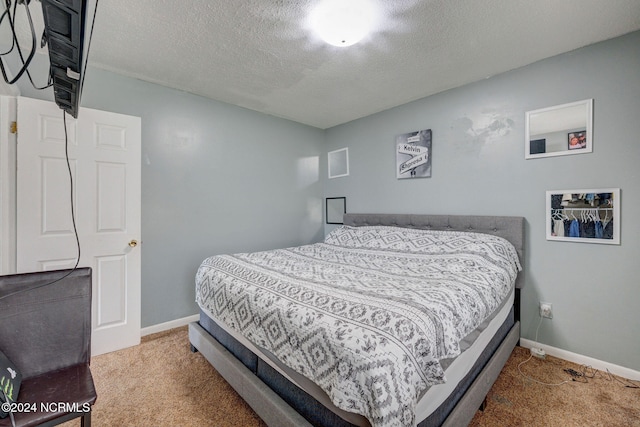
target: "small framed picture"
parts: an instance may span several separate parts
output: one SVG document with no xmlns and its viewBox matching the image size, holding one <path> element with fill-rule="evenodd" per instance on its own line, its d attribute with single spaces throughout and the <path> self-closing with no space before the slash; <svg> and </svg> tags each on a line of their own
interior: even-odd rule
<svg viewBox="0 0 640 427">
<path fill-rule="evenodd" d="M 347 176 L 349 175 L 349 165 L 348 148 L 343 148 L 341 149 L 335 150 L 328 153 L 328 178 L 330 179 Z"/>
<path fill-rule="evenodd" d="M 431 158 L 432 133 L 430 128 L 425 130 L 417 131 L 396 136 L 396 178 L 401 179 L 405 179 L 431 177 Z"/>
<path fill-rule="evenodd" d="M 598 188 L 596 189 L 580 189 L 554 190 L 546 192 L 546 240 L 620 245 L 620 188 Z"/>
<path fill-rule="evenodd" d="M 568 144 L 568 149 L 571 150 L 579 149 L 583 149 L 587 147 L 587 133 L 585 129 L 581 131 L 573 132 L 569 132 L 567 140 Z"/>
<path fill-rule="evenodd" d="M 325 199 L 326 207 L 326 224 L 343 224 L 343 216 L 346 212 L 346 197 L 331 197 Z"/>
</svg>

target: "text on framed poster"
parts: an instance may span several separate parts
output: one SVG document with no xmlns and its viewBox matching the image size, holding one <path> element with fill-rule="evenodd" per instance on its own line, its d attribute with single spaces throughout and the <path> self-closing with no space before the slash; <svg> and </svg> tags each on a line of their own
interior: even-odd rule
<svg viewBox="0 0 640 427">
<path fill-rule="evenodd" d="M 431 129 L 417 131 L 396 136 L 396 175 L 397 179 L 431 177 L 431 156 L 432 134 Z"/>
</svg>

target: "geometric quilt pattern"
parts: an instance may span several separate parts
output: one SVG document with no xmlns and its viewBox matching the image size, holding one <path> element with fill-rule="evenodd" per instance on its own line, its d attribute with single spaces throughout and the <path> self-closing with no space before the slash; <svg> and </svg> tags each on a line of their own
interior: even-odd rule
<svg viewBox="0 0 640 427">
<path fill-rule="evenodd" d="M 366 416 L 373 426 L 398 426 L 415 425 L 414 409 L 418 398 L 425 389 L 446 380 L 439 360 L 460 355 L 460 341 L 492 314 L 510 293 L 520 266 L 515 250 L 509 242 L 498 237 L 476 233 L 445 232 L 399 229 L 392 227 L 345 227 L 330 232 L 324 243 L 260 252 L 213 256 L 203 261 L 196 275 L 196 302 L 254 344 L 275 354 L 280 361 L 319 385 L 339 408 Z"/>
</svg>

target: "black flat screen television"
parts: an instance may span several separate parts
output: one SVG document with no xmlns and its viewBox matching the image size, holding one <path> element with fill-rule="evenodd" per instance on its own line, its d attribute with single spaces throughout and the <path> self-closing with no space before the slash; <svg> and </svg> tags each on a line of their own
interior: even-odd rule
<svg viewBox="0 0 640 427">
<path fill-rule="evenodd" d="M 48 46 L 54 95 L 54 99 L 57 105 L 75 118 L 77 118 L 86 69 L 90 39 L 97 4 L 97 0 L 41 0 L 46 38 Z"/>
</svg>

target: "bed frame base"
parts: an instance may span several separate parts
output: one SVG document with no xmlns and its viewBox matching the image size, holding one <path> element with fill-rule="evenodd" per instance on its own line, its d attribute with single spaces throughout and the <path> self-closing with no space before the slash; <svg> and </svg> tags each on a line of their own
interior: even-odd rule
<svg viewBox="0 0 640 427">
<path fill-rule="evenodd" d="M 467 426 L 473 418 L 477 410 L 482 407 L 488 393 L 505 365 L 518 342 L 520 337 L 520 322 L 516 322 L 493 355 L 457 404 L 454 409 L 443 424 L 443 427 Z"/>
<path fill-rule="evenodd" d="M 189 338 L 192 350 L 198 350 L 249 405 L 268 426 L 289 427 L 313 427 L 310 423 L 292 408 L 270 388 L 240 362 L 216 340 L 197 322 L 191 322 L 189 326 Z M 488 392 L 502 370 L 520 337 L 520 323 L 516 322 L 493 355 L 443 424 L 446 427 L 455 427 L 468 425 L 474 416 L 478 408 L 482 406 Z"/>
<path fill-rule="evenodd" d="M 297 427 L 313 427 L 310 423 L 292 408 L 270 388 L 248 369 L 196 322 L 191 322 L 189 326 L 189 339 L 192 347 L 198 350 L 220 374 L 236 391 L 268 426 Z"/>
</svg>

